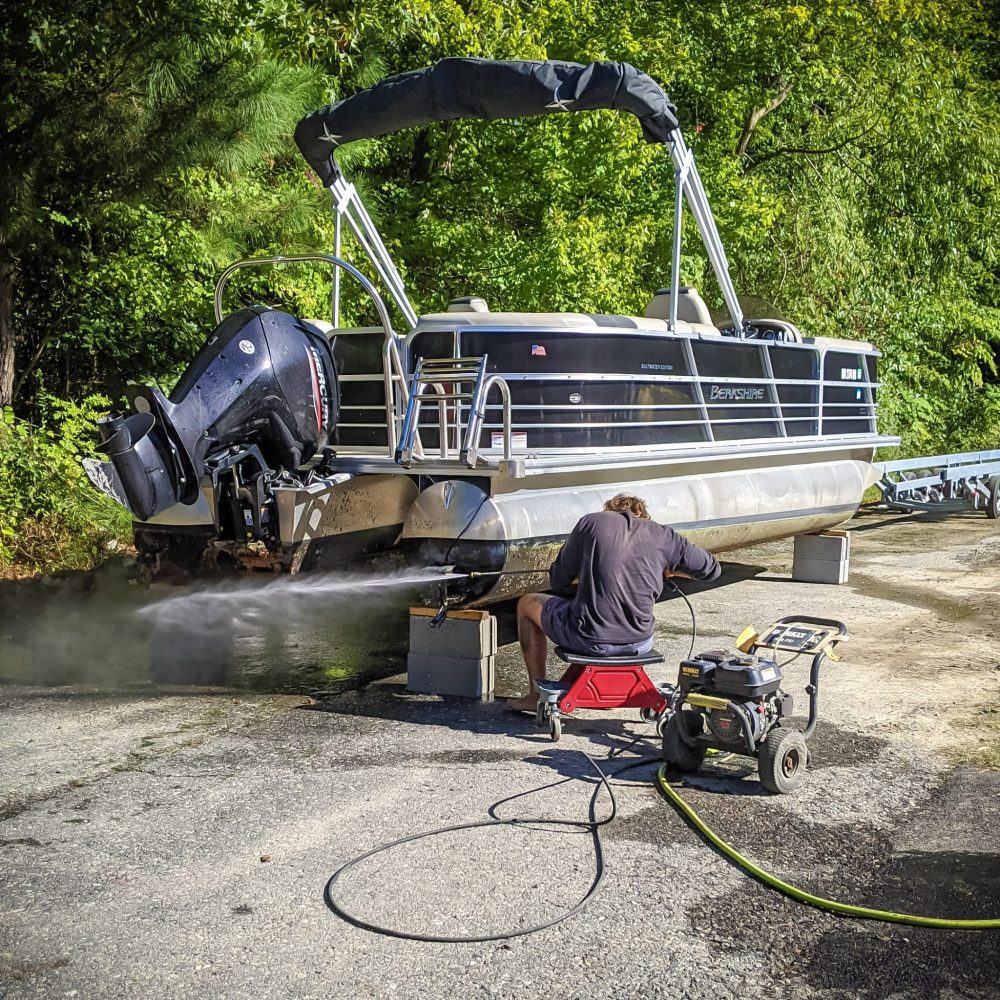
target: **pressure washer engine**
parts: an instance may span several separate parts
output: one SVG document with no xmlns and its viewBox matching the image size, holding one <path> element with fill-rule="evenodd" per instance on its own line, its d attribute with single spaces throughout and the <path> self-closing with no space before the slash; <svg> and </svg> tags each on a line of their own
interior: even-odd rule
<svg viewBox="0 0 1000 1000">
<path fill-rule="evenodd" d="M 760 782 L 771 792 L 790 792 L 804 775 L 808 757 L 807 741 L 816 727 L 820 666 L 826 657 L 838 659 L 833 648 L 848 637 L 846 626 L 837 620 L 787 615 L 759 634 L 750 629 L 737 639 L 737 649 L 704 652 L 681 662 L 661 749 L 667 765 L 688 773 L 700 767 L 710 749 L 757 758 Z M 809 699 L 808 721 L 803 730 L 792 728 L 788 722 L 793 709 L 792 695 L 782 690 L 783 672 L 775 656 L 781 651 L 792 653 L 790 660 L 804 654 L 812 654 L 809 683 L 805 689 Z"/>
</svg>

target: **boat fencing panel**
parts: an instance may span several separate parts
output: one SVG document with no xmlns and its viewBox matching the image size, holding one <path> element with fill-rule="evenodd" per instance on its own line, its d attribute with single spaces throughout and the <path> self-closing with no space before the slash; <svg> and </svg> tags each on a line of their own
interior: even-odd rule
<svg viewBox="0 0 1000 1000">
<path fill-rule="evenodd" d="M 842 435 L 866 433 L 874 428 L 875 392 L 876 388 L 874 374 L 876 358 L 856 352 L 828 350 L 824 358 L 823 379 L 823 405 L 821 433 Z"/>
<path fill-rule="evenodd" d="M 731 338 L 692 338 L 621 332 L 479 328 L 446 333 L 430 331 L 414 334 L 409 347 L 411 367 L 417 357 L 488 356 L 487 372 L 502 377 L 510 387 L 515 451 L 556 452 L 666 446 L 689 443 L 875 434 L 875 357 L 863 352 Z M 503 423 L 497 397 L 488 402 L 479 447 L 488 454 L 496 455 Z M 439 420 L 431 408 L 421 413 L 419 432 L 426 450 L 438 449 Z"/>
<path fill-rule="evenodd" d="M 388 419 L 384 386 L 382 355 L 385 333 L 380 329 L 368 330 L 338 330 L 331 340 L 337 369 L 341 395 L 340 416 L 331 441 L 334 447 L 347 447 L 353 450 L 369 450 L 384 454 L 388 447 Z"/>
</svg>

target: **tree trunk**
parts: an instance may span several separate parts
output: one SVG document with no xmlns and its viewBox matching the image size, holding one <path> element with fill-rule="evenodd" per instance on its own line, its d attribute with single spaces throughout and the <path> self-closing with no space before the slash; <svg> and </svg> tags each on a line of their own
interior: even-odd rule
<svg viewBox="0 0 1000 1000">
<path fill-rule="evenodd" d="M 13 404 L 15 367 L 15 333 L 13 309 L 15 264 L 10 259 L 0 259 L 0 408 Z"/>
<path fill-rule="evenodd" d="M 773 111 L 777 110 L 790 94 L 792 89 L 792 83 L 778 81 L 776 91 L 772 99 L 762 106 L 751 110 L 746 117 L 741 134 L 737 144 L 736 151 L 737 155 L 742 157 L 746 155 L 749 143 L 755 129 L 762 119 Z"/>
</svg>

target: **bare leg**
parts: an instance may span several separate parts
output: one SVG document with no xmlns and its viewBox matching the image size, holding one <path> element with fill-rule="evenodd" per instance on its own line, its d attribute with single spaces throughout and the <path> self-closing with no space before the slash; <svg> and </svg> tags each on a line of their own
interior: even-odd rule
<svg viewBox="0 0 1000 1000">
<path fill-rule="evenodd" d="M 538 693 L 534 686 L 534 682 L 545 677 L 547 650 L 547 640 L 541 625 L 541 614 L 542 608 L 551 595 L 529 593 L 519 599 L 516 612 L 518 635 L 531 689 L 527 695 L 519 699 L 510 699 L 509 706 L 516 710 L 532 711 L 537 707 Z"/>
</svg>

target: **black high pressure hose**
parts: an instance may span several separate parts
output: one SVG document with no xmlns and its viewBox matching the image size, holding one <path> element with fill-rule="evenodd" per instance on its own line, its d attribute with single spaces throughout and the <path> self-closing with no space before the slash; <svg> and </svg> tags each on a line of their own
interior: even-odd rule
<svg viewBox="0 0 1000 1000">
<path fill-rule="evenodd" d="M 689 610 L 691 618 L 692 628 L 691 640 L 689 650 L 686 658 L 689 659 L 693 656 L 693 652 L 697 637 L 697 624 L 696 613 L 693 605 L 683 591 L 671 577 L 667 581 L 673 589 L 685 602 Z"/>
<path fill-rule="evenodd" d="M 506 798 L 490 807 L 491 819 L 437 828 L 401 838 L 374 848 L 350 860 L 336 870 L 327 883 L 324 894 L 327 905 L 337 915 L 354 926 L 390 937 L 435 943 L 482 943 L 509 939 L 539 932 L 555 925 L 578 913 L 594 898 L 604 878 L 605 862 L 600 830 L 615 819 L 617 812 L 617 801 L 608 775 L 593 757 L 579 750 L 598 774 L 599 780 L 590 799 L 590 820 L 568 820 L 543 817 L 503 819 L 496 817 L 495 810 L 505 803 L 551 786 L 546 786 Z M 499 826 L 530 827 L 534 826 L 569 827 L 588 830 L 593 840 L 595 857 L 595 877 L 583 897 L 570 909 L 549 920 L 525 928 L 483 935 L 437 935 L 389 928 L 354 915 L 335 899 L 334 890 L 339 879 L 350 870 L 369 858 L 398 846 L 456 831 Z M 607 791 L 611 804 L 611 812 L 599 820 L 596 814 L 597 801 L 602 788 Z M 638 766 L 656 762 L 657 758 L 641 757 L 612 772 L 613 777 Z M 627 746 L 611 752 L 605 760 L 610 760 L 639 743 L 645 737 L 638 737 Z M 560 784 L 570 779 L 553 783 Z"/>
<path fill-rule="evenodd" d="M 403 939 L 440 943 L 483 943 L 520 937 L 545 930 L 582 911 L 598 892 L 605 874 L 605 862 L 600 830 L 612 822 L 617 814 L 617 801 L 609 777 L 615 777 L 629 770 L 659 760 L 651 757 L 641 757 L 616 770 L 609 776 L 593 757 L 580 750 L 600 778 L 589 803 L 590 820 L 569 820 L 544 817 L 501 819 L 496 814 L 496 810 L 506 803 L 552 786 L 547 785 L 500 800 L 488 809 L 491 819 L 436 828 L 394 840 L 371 849 L 351 859 L 336 870 L 327 883 L 324 894 L 327 905 L 335 914 L 356 927 L 387 936 Z M 549 920 L 524 928 L 485 935 L 435 935 L 389 928 L 364 919 L 352 913 L 336 900 L 334 893 L 337 882 L 348 872 L 366 860 L 396 847 L 452 832 L 498 826 L 527 827 L 570 827 L 589 831 L 593 840 L 595 859 L 595 876 L 583 897 L 570 909 Z M 692 635 L 688 658 L 693 654 L 697 631 L 696 612 L 686 595 L 672 579 L 667 579 L 672 588 L 687 604 L 692 619 Z M 610 814 L 599 820 L 596 814 L 597 801 L 602 788 L 607 791 L 611 806 Z M 604 760 L 609 761 L 639 744 L 646 736 L 639 736 L 626 746 L 612 751 Z M 470 573 L 469 576 L 502 575 L 487 571 Z M 512 575 L 538 571 L 514 571 Z M 553 784 L 557 785 L 572 779 L 567 778 Z"/>
</svg>

